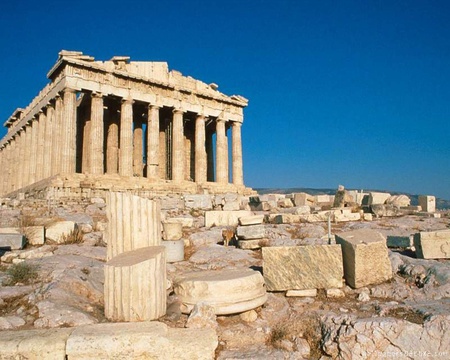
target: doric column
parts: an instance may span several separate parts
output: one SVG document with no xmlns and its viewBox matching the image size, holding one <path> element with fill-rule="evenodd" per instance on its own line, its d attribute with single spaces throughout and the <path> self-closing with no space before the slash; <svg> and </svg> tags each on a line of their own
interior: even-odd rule
<svg viewBox="0 0 450 360">
<path fill-rule="evenodd" d="M 159 125 L 160 120 L 159 117 L 159 107 L 154 105 L 149 105 L 148 108 L 147 138 L 147 178 L 159 178 L 159 146 L 160 148 L 159 140 L 160 132 Z"/>
<path fill-rule="evenodd" d="M 6 175 L 7 169 L 7 165 L 5 160 L 6 146 L 2 146 L 4 147 L 0 148 L 0 168 L 2 172 L 2 178 L 0 178 L 0 198 L 4 193 L 4 183 L 3 185 L 4 179 L 8 176 Z"/>
<path fill-rule="evenodd" d="M 119 114 L 115 111 L 110 113 L 110 121 L 108 126 L 107 135 L 107 143 L 106 150 L 107 154 L 106 159 L 106 172 L 109 174 L 118 174 L 119 152 L 119 129 L 117 115 Z"/>
<path fill-rule="evenodd" d="M 228 156 L 227 152 L 228 145 L 227 147 L 227 142 L 225 126 L 225 120 L 218 118 L 216 121 L 216 182 L 221 183 L 228 183 L 228 167 L 227 169 L 228 162 L 227 158 Z"/>
<path fill-rule="evenodd" d="M 232 179 L 234 185 L 243 185 L 243 166 L 242 147 L 241 132 L 241 128 L 242 124 L 239 122 L 233 122 L 232 125 Z"/>
<path fill-rule="evenodd" d="M 45 133 L 44 152 L 44 163 L 43 161 L 44 166 L 43 177 L 46 178 L 52 175 L 52 171 L 53 151 L 52 147 L 53 143 L 53 131 L 54 127 L 55 115 L 54 108 L 52 104 L 47 104 L 46 119 Z"/>
<path fill-rule="evenodd" d="M 44 176 L 44 155 L 45 137 L 46 121 L 46 117 L 45 113 L 41 110 L 38 114 L 38 127 L 37 144 L 36 167 L 36 181 L 42 180 Z"/>
<path fill-rule="evenodd" d="M 133 136 L 133 175 L 141 177 L 143 176 L 143 132 L 141 119 L 137 119 L 134 123 Z"/>
<path fill-rule="evenodd" d="M 8 188 L 8 192 L 10 192 L 16 189 L 17 187 L 17 172 L 18 168 L 17 163 L 18 165 L 18 159 L 17 144 L 19 136 L 15 135 L 11 140 L 10 157 L 9 156 L 10 162 L 9 179 L 10 179 Z"/>
<path fill-rule="evenodd" d="M 185 159 L 184 144 L 183 121 L 183 111 L 179 109 L 173 109 L 173 123 L 172 146 L 172 181 L 183 181 L 185 178 Z"/>
<path fill-rule="evenodd" d="M 19 135 L 17 139 L 17 146 L 19 158 L 19 160 L 16 165 L 17 169 L 16 176 L 16 190 L 23 187 L 24 186 L 25 160 L 26 153 L 25 148 L 25 139 L 26 135 L 25 130 L 24 128 L 19 130 L 18 135 Z"/>
<path fill-rule="evenodd" d="M 168 179 L 169 177 L 167 173 L 167 160 L 168 154 L 167 156 L 166 132 L 167 128 L 165 126 L 166 124 L 164 123 L 164 127 L 162 130 L 160 127 L 159 138 L 159 171 L 158 169 L 159 178 L 164 179 Z"/>
<path fill-rule="evenodd" d="M 61 97 L 58 93 L 55 99 L 55 108 L 54 115 L 52 123 L 53 127 L 52 132 L 52 160 L 51 164 L 52 168 L 51 175 L 55 175 L 60 173 L 61 168 L 61 164 L 62 132 L 61 120 L 62 116 L 62 101 Z"/>
<path fill-rule="evenodd" d="M 91 119 L 90 144 L 89 148 L 90 152 L 90 169 L 89 174 L 100 175 L 104 173 L 104 153 L 103 149 L 104 139 L 103 108 L 103 98 L 101 94 L 96 93 L 92 93 L 91 100 Z"/>
<path fill-rule="evenodd" d="M 31 124 L 27 124 L 25 127 L 25 140 L 23 144 L 23 145 L 25 149 L 23 167 L 24 165 L 23 180 L 22 187 L 26 186 L 30 184 L 30 177 L 31 165 L 30 167 L 31 161 L 31 157 L 32 129 Z"/>
<path fill-rule="evenodd" d="M 1 194 L 5 194 L 9 192 L 9 185 L 11 181 L 10 174 L 10 168 L 11 164 L 10 159 L 10 152 L 11 146 L 10 142 L 6 142 L 4 147 L 2 152 L 3 152 L 2 168 L 4 172 L 4 176 L 0 180 L 2 188 Z"/>
<path fill-rule="evenodd" d="M 62 133 L 61 162 L 60 169 L 61 173 L 68 174 L 76 172 L 76 145 L 77 127 L 76 114 L 77 110 L 76 99 L 76 91 L 72 89 L 66 88 L 63 94 L 63 102 L 61 120 Z"/>
<path fill-rule="evenodd" d="M 37 164 L 37 153 L 38 151 L 37 147 L 38 137 L 39 125 L 38 118 L 34 117 L 32 120 L 31 125 L 31 139 L 30 150 L 31 148 L 30 157 L 29 184 L 33 184 L 36 180 Z"/>
<path fill-rule="evenodd" d="M 123 99 L 121 107 L 120 132 L 120 153 L 119 174 L 122 176 L 133 176 L 133 100 L 129 99 Z"/>
<path fill-rule="evenodd" d="M 206 146 L 205 123 L 205 116 L 201 115 L 196 116 L 195 129 L 195 182 L 199 183 L 203 183 L 207 181 L 207 163 Z"/>
</svg>

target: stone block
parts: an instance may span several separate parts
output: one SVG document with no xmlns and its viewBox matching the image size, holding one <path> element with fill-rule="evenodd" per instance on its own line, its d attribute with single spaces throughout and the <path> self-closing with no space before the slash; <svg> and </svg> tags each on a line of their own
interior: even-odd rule
<svg viewBox="0 0 450 360">
<path fill-rule="evenodd" d="M 264 237 L 265 235 L 265 229 L 264 225 L 252 225 L 248 226 L 238 226 L 236 232 L 237 237 L 242 240 L 259 239 Z"/>
<path fill-rule="evenodd" d="M 332 196 L 328 195 L 315 195 L 315 203 L 322 206 L 325 205 L 332 205 L 334 201 L 334 199 Z"/>
<path fill-rule="evenodd" d="M 286 296 L 289 297 L 316 297 L 317 295 L 317 289 L 306 289 L 302 290 L 289 290 L 286 292 Z"/>
<path fill-rule="evenodd" d="M 299 193 L 293 193 L 293 198 L 295 207 L 296 206 L 302 206 L 306 205 L 311 206 L 315 205 L 315 200 L 314 196 L 308 194 L 303 192 Z"/>
<path fill-rule="evenodd" d="M 418 198 L 419 205 L 421 206 L 422 210 L 423 211 L 432 213 L 436 211 L 436 203 L 435 196 L 420 195 Z"/>
<path fill-rule="evenodd" d="M 300 206 L 296 207 L 294 214 L 299 215 L 303 215 L 312 213 L 311 212 L 311 207 L 307 205 L 302 205 L 304 206 Z"/>
<path fill-rule="evenodd" d="M 25 232 L 27 239 L 28 243 L 32 245 L 43 245 L 45 241 L 45 231 L 44 226 L 28 226 L 30 227 L 26 227 Z"/>
<path fill-rule="evenodd" d="M 56 360 L 62 360 L 66 359 L 66 343 L 74 328 L 59 328 L 57 329 L 33 330 L 0 331 L 0 359 L 22 359 L 37 360 L 41 359 Z"/>
<path fill-rule="evenodd" d="M 305 221 L 311 223 L 317 222 L 321 222 L 328 221 L 329 213 L 329 211 L 324 211 L 326 212 L 322 212 L 314 214 L 298 215 L 300 219 L 298 220 L 302 221 Z M 334 219 L 334 214 L 333 212 L 331 219 Z"/>
<path fill-rule="evenodd" d="M 222 315 L 240 313 L 256 308 L 264 304 L 267 300 L 267 296 L 262 275 L 258 272 L 251 269 L 227 269 L 225 270 L 213 270 L 188 273 L 176 277 L 173 282 L 174 290 L 182 304 L 181 309 L 183 313 L 190 313 L 196 303 L 203 302 L 214 307 L 216 315 Z"/>
<path fill-rule="evenodd" d="M 190 228 L 193 227 L 194 221 L 193 217 L 174 217 L 176 218 L 171 218 L 167 221 L 172 222 L 178 222 L 183 226 L 181 227 L 186 227 Z"/>
<path fill-rule="evenodd" d="M 177 262 L 185 260 L 184 259 L 184 241 L 185 240 L 181 239 L 180 240 L 170 241 L 163 241 L 162 244 L 166 249 L 166 261 L 169 263 Z"/>
<path fill-rule="evenodd" d="M 300 222 L 300 219 L 301 215 L 287 214 L 277 214 L 277 215 L 273 217 L 272 223 L 277 224 L 287 224 L 296 223 Z"/>
<path fill-rule="evenodd" d="M 405 207 L 409 206 L 411 202 L 410 198 L 406 195 L 392 195 L 386 200 L 386 204 L 391 204 L 397 207 Z"/>
<path fill-rule="evenodd" d="M 335 213 L 334 216 L 334 221 L 339 222 L 358 221 L 361 219 L 361 215 L 358 211 L 358 213 L 351 213 L 345 212 L 347 213 Z"/>
<path fill-rule="evenodd" d="M 450 230 L 440 230 L 438 231 L 426 232 L 422 232 L 414 234 L 414 244 L 416 251 L 416 255 L 418 258 L 429 259 L 450 259 Z"/>
<path fill-rule="evenodd" d="M 131 323 L 108 323 L 84 326 L 76 328 L 68 339 L 66 351 L 68 359 L 119 359 L 123 360 L 142 359 L 152 359 L 159 360 L 172 359 L 189 360 L 193 359 L 206 360 L 214 359 L 214 352 L 218 344 L 217 335 L 213 329 L 188 329 L 170 328 L 162 322 L 144 322 Z"/>
<path fill-rule="evenodd" d="M 360 288 L 366 286 L 383 282 L 392 278 L 392 271 L 387 249 L 385 236 L 378 232 L 370 229 L 361 229 L 335 234 L 336 243 L 342 245 L 342 250 L 344 265 L 344 274 L 347 284 L 354 288 Z"/>
<path fill-rule="evenodd" d="M 266 239 L 255 239 L 253 240 L 238 240 L 238 248 L 245 250 L 254 250 L 258 249 L 262 247 L 261 245 L 266 243 L 269 241 Z"/>
<path fill-rule="evenodd" d="M 105 263 L 105 283 L 104 287 L 105 299 L 105 317 L 112 321 L 148 321 L 153 320 L 165 315 L 166 309 L 166 269 L 165 248 L 162 246 L 152 246 L 122 253 Z"/>
<path fill-rule="evenodd" d="M 266 247 L 262 248 L 264 277 L 268 291 L 302 290 L 309 289 L 334 288 L 342 286 L 343 269 L 342 260 L 342 253 L 340 245 L 309 245 L 305 246 L 283 247 Z"/>
<path fill-rule="evenodd" d="M 368 205 L 383 204 L 385 203 L 387 199 L 391 197 L 391 194 L 387 193 L 377 192 L 370 192 L 369 194 Z"/>
<path fill-rule="evenodd" d="M 363 216 L 364 221 L 372 221 L 373 219 L 373 215 L 370 213 L 364 213 Z"/>
<path fill-rule="evenodd" d="M 238 218 L 252 215 L 252 212 L 247 210 L 239 210 L 237 211 L 209 211 L 205 212 L 205 227 L 220 226 L 237 226 L 239 222 Z"/>
<path fill-rule="evenodd" d="M 0 234 L 19 234 L 21 233 L 20 228 L 14 227 L 8 227 L 6 228 L 0 228 Z"/>
<path fill-rule="evenodd" d="M 25 236 L 21 234 L 0 234 L 0 249 L 14 250 L 18 250 L 21 249 L 25 246 L 26 242 Z"/>
<path fill-rule="evenodd" d="M 242 226 L 255 225 L 262 224 L 264 220 L 264 215 L 252 215 L 250 216 L 240 217 L 239 220 L 239 224 Z"/>
<path fill-rule="evenodd" d="M 163 231 L 163 240 L 171 241 L 178 240 L 182 238 L 182 225 L 180 222 L 172 221 L 169 220 L 162 223 Z"/>
<path fill-rule="evenodd" d="M 387 235 L 387 246 L 390 248 L 407 248 L 411 247 L 411 242 L 412 244 L 411 237 L 408 235 Z"/>
<path fill-rule="evenodd" d="M 64 243 L 66 237 L 77 228 L 77 224 L 72 221 L 56 221 L 46 227 L 45 232 L 46 239 L 51 242 L 59 244 Z"/>
<path fill-rule="evenodd" d="M 184 198 L 185 207 L 189 209 L 211 210 L 213 208 L 212 201 L 212 196 L 210 195 L 195 194 L 191 195 L 185 195 Z"/>
<path fill-rule="evenodd" d="M 284 208 L 289 208 L 293 207 L 293 204 L 291 199 L 289 198 L 284 198 L 277 201 L 277 207 Z"/>
<path fill-rule="evenodd" d="M 227 202 L 223 205 L 222 210 L 227 211 L 233 211 L 240 210 L 240 202 L 238 201 L 234 201 L 232 202 Z"/>
<path fill-rule="evenodd" d="M 403 211 L 399 209 L 399 208 L 392 204 L 374 204 L 370 206 L 372 213 L 378 217 L 392 217 L 399 216 L 403 215 Z"/>
</svg>

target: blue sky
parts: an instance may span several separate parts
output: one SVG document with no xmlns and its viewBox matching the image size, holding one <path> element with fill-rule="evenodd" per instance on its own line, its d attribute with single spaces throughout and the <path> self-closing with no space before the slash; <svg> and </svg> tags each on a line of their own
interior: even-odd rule
<svg viewBox="0 0 450 360">
<path fill-rule="evenodd" d="M 450 1 L 244 1 L 101 1 L 32 1 L 2 2 L 0 6 L 1 85 L 0 90 L 0 122 L 4 122 L 17 107 L 25 107 L 47 82 L 46 74 L 56 60 L 61 49 L 82 51 L 104 61 L 115 55 L 127 55 L 136 61 L 167 61 L 171 68 L 209 83 L 216 82 L 223 93 L 244 95 L 250 101 L 245 113 L 243 135 L 245 184 L 252 187 L 296 187 L 335 188 L 341 183 L 348 188 L 392 190 L 418 194 L 432 194 L 450 200 Z"/>
</svg>

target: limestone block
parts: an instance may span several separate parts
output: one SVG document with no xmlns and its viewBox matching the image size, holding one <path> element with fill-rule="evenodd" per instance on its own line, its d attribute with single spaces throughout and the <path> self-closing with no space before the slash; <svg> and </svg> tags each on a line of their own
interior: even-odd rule
<svg viewBox="0 0 450 360">
<path fill-rule="evenodd" d="M 336 192 L 334 199 L 333 206 L 333 207 L 340 208 L 345 206 L 348 205 L 356 203 L 356 202 L 354 198 L 349 191 L 345 190 L 343 186 L 340 186 Z"/>
<path fill-rule="evenodd" d="M 264 237 L 265 235 L 265 229 L 264 225 L 250 225 L 248 226 L 238 226 L 236 232 L 238 239 L 248 240 L 253 239 L 259 239 Z"/>
<path fill-rule="evenodd" d="M 342 286 L 343 269 L 342 262 L 342 254 L 340 245 L 309 245 L 305 246 L 283 247 L 266 247 L 262 248 L 264 277 L 268 291 L 298 290 L 328 288 L 336 288 Z"/>
<path fill-rule="evenodd" d="M 181 308 L 183 313 L 189 313 L 197 303 L 202 302 L 214 306 L 216 315 L 224 315 L 244 312 L 260 306 L 267 300 L 267 296 L 262 275 L 258 272 L 251 269 L 229 269 L 225 270 L 213 270 L 189 273 L 179 276 L 174 279 L 174 290 L 182 304 Z"/>
<path fill-rule="evenodd" d="M 180 240 L 168 241 L 164 241 L 162 242 L 162 246 L 164 246 L 166 250 L 166 261 L 169 263 L 177 262 L 185 260 L 184 259 L 184 241 L 185 240 L 181 239 Z"/>
<path fill-rule="evenodd" d="M 411 247 L 412 240 L 410 236 L 408 235 L 387 235 L 387 246 L 390 248 L 406 248 Z"/>
<path fill-rule="evenodd" d="M 375 204 L 370 207 L 373 214 L 374 214 L 378 217 L 390 217 L 399 216 L 403 215 L 403 213 L 399 208 L 392 204 Z"/>
<path fill-rule="evenodd" d="M 423 211 L 432 213 L 436 211 L 436 205 L 435 196 L 420 195 L 418 198 L 419 204 L 421 206 L 422 210 Z"/>
<path fill-rule="evenodd" d="M 361 219 L 361 215 L 358 211 L 358 213 L 336 213 L 334 216 L 334 221 L 339 222 L 357 221 Z"/>
<path fill-rule="evenodd" d="M 277 207 L 284 208 L 289 208 L 293 207 L 293 204 L 291 199 L 289 198 L 284 198 L 277 201 Z"/>
<path fill-rule="evenodd" d="M 299 215 L 299 221 L 305 221 L 310 223 L 319 222 L 328 221 L 329 215 L 329 211 L 323 211 L 321 212 L 313 214 Z M 331 219 L 333 220 L 334 218 L 334 214 L 333 212 Z"/>
<path fill-rule="evenodd" d="M 319 205 L 332 205 L 334 201 L 334 199 L 332 196 L 328 195 L 315 195 L 315 203 Z"/>
<path fill-rule="evenodd" d="M 236 211 L 209 211 L 205 212 L 205 227 L 220 226 L 237 226 L 239 221 L 238 222 L 238 218 L 252 215 L 252 212 L 247 210 L 240 210 Z"/>
<path fill-rule="evenodd" d="M 275 224 L 287 224 L 296 223 L 300 222 L 300 219 L 301 215 L 287 214 L 279 214 L 275 216 L 272 221 Z"/>
<path fill-rule="evenodd" d="M 32 330 L 0 331 L 0 359 L 20 359 L 39 360 L 43 359 L 56 360 L 65 360 L 66 351 L 66 342 L 74 328 L 60 328 L 56 329 Z"/>
<path fill-rule="evenodd" d="M 340 298 L 345 297 L 345 294 L 343 290 L 338 288 L 332 288 L 330 289 L 326 289 L 326 297 L 329 298 Z"/>
<path fill-rule="evenodd" d="M 373 219 L 373 215 L 370 213 L 364 213 L 363 216 L 364 221 L 372 221 Z"/>
<path fill-rule="evenodd" d="M 240 202 L 236 200 L 237 201 L 227 202 L 225 203 L 222 208 L 225 211 L 233 211 L 240 210 Z"/>
<path fill-rule="evenodd" d="M 368 205 L 383 204 L 385 203 L 387 199 L 391 197 L 391 194 L 387 193 L 377 192 L 369 192 L 369 194 Z"/>
<path fill-rule="evenodd" d="M 239 224 L 243 226 L 254 225 L 262 224 L 264 219 L 264 215 L 253 215 L 249 216 L 239 217 Z"/>
<path fill-rule="evenodd" d="M 170 221 L 166 221 L 162 223 L 163 229 L 163 240 L 178 240 L 182 238 L 182 224 L 178 222 Z"/>
<path fill-rule="evenodd" d="M 264 243 L 268 242 L 268 240 L 266 239 L 255 239 L 251 240 L 238 240 L 238 248 L 245 250 L 255 250 L 261 248 Z"/>
<path fill-rule="evenodd" d="M 301 206 L 306 205 L 311 206 L 315 204 L 315 200 L 314 196 L 308 194 L 303 192 L 299 193 L 293 193 L 293 198 L 295 206 Z"/>
<path fill-rule="evenodd" d="M 266 201 L 261 201 L 263 202 L 250 202 L 249 205 L 251 210 L 254 211 L 270 211 L 272 208 L 270 204 Z"/>
<path fill-rule="evenodd" d="M 392 195 L 386 200 L 386 204 L 391 204 L 397 207 L 405 207 L 409 206 L 411 202 L 410 198 L 406 195 Z"/>
<path fill-rule="evenodd" d="M 429 259 L 450 259 L 450 230 L 440 230 L 438 231 L 426 232 L 422 232 L 414 234 L 414 244 L 416 251 L 416 255 L 418 258 Z"/>
<path fill-rule="evenodd" d="M 45 227 L 45 235 L 47 240 L 55 243 L 60 244 L 64 242 L 64 237 L 67 236 L 77 228 L 77 224 L 72 221 L 57 221 Z"/>
<path fill-rule="evenodd" d="M 129 360 L 138 359 L 173 360 L 177 359 L 184 360 L 189 360 L 193 359 L 206 360 L 214 359 L 214 352 L 218 344 L 217 336 L 213 329 L 182 329 L 170 328 L 161 322 L 137 322 L 135 323 L 107 323 L 80 327 L 76 328 L 68 339 L 66 352 L 68 360 L 75 359 L 85 360 L 96 359 L 114 359 Z"/>
<path fill-rule="evenodd" d="M 25 246 L 26 242 L 24 235 L 20 234 L 0 234 L 0 249 L 17 250 L 21 249 Z"/>
<path fill-rule="evenodd" d="M 306 289 L 302 290 L 289 290 L 286 292 L 286 296 L 289 297 L 316 297 L 317 295 L 317 289 Z"/>
<path fill-rule="evenodd" d="M 170 218 L 169 222 L 170 221 L 173 222 L 177 222 L 181 223 L 182 227 L 189 227 L 187 228 L 193 227 L 194 221 L 193 217 L 176 217 L 174 218 Z"/>
<path fill-rule="evenodd" d="M 381 283 L 392 278 L 392 271 L 387 249 L 385 237 L 379 232 L 369 229 L 361 229 L 335 234 L 336 243 L 342 245 L 342 251 L 344 263 L 344 274 L 347 284 L 354 288 L 360 288 L 368 285 Z"/>
<path fill-rule="evenodd" d="M 45 240 L 45 233 L 44 226 L 30 226 L 25 228 L 25 233 L 29 244 L 34 245 L 43 245 Z"/>
<path fill-rule="evenodd" d="M 300 206 L 296 207 L 294 214 L 299 215 L 303 215 L 312 213 L 311 212 L 311 207 L 307 205 L 302 205 L 304 206 Z"/>
<path fill-rule="evenodd" d="M 193 209 L 210 210 L 213 208 L 211 195 L 194 194 L 192 195 L 185 195 L 184 198 L 185 207 L 189 209 Z"/>
<path fill-rule="evenodd" d="M 7 227 L 5 228 L 0 228 L 0 234 L 19 234 L 21 233 L 20 228 L 14 227 Z"/>
<path fill-rule="evenodd" d="M 115 257 L 105 264 L 105 316 L 112 321 L 147 321 L 156 319 L 164 315 L 166 310 L 166 269 L 165 248 L 162 246 L 152 246 L 123 253 Z"/>
</svg>

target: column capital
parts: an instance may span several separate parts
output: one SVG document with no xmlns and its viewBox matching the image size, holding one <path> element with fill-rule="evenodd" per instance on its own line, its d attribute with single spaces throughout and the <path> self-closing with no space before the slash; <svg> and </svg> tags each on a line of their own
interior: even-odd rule
<svg viewBox="0 0 450 360">
<path fill-rule="evenodd" d="M 99 92 L 92 92 L 91 95 L 92 98 L 103 98 L 103 94 Z"/>
<path fill-rule="evenodd" d="M 130 98 L 122 98 L 121 100 L 121 104 L 132 104 L 130 105 L 134 104 L 134 100 Z"/>
<path fill-rule="evenodd" d="M 162 107 L 159 105 L 155 104 L 151 104 L 149 103 L 147 107 L 148 107 L 149 110 L 154 109 L 158 110 Z"/>
<path fill-rule="evenodd" d="M 75 93 L 75 95 L 78 91 L 78 90 L 71 88 L 67 87 L 63 89 L 64 93 Z"/>
<path fill-rule="evenodd" d="M 175 114 L 180 114 L 178 113 L 184 114 L 184 110 L 180 108 L 174 108 L 172 112 Z"/>
<path fill-rule="evenodd" d="M 233 121 L 231 122 L 233 127 L 241 127 L 242 125 L 242 123 L 240 122 Z"/>
</svg>

